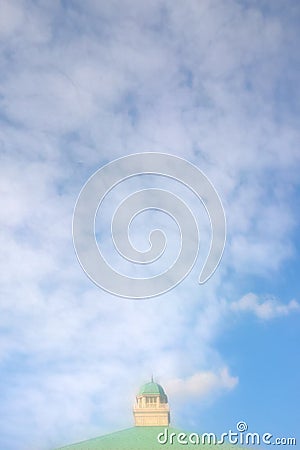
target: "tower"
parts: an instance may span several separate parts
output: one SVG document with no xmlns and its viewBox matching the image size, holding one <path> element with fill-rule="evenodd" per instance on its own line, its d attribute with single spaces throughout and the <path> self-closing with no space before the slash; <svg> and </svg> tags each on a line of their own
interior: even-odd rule
<svg viewBox="0 0 300 450">
<path fill-rule="evenodd" d="M 151 381 L 143 385 L 140 389 L 136 397 L 136 401 L 133 410 L 135 422 L 135 426 L 168 426 L 170 422 L 170 416 L 168 400 L 163 388 L 159 384 L 154 382 L 152 377 Z"/>
</svg>

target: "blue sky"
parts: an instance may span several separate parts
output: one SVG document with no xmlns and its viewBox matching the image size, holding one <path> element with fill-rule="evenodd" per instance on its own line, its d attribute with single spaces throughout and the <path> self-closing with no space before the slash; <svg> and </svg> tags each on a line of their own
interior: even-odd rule
<svg viewBox="0 0 300 450">
<path fill-rule="evenodd" d="M 299 33 L 300 6 L 298 2 L 217 0 L 189 1 L 50 1 L 5 1 L 1 2 L 0 33 L 1 56 L 0 77 L 1 226 L 0 367 L 0 447 L 7 450 L 48 449 L 132 426 L 131 408 L 137 388 L 154 373 L 169 395 L 173 424 L 186 430 L 225 432 L 241 420 L 247 421 L 250 431 L 271 432 L 276 436 L 299 437 L 299 249 L 299 188 L 300 144 Z M 162 184 L 183 196 L 198 218 L 204 241 L 194 270 L 177 288 L 156 298 L 143 301 L 124 300 L 103 292 L 86 277 L 75 257 L 70 226 L 76 198 L 87 179 L 106 162 L 128 154 L 147 151 L 164 152 L 183 157 L 197 165 L 211 180 L 223 201 L 228 227 L 226 250 L 218 270 L 205 286 L 196 284 L 209 239 L 207 219 L 201 205 L 180 187 Z M 120 270 L 126 269 L 114 255 L 107 228 L 113 208 L 114 195 L 98 215 L 98 232 L 105 240 L 106 257 Z M 151 223 L 166 226 L 171 250 L 177 237 L 171 225 L 149 214 L 140 218 L 133 232 L 138 245 L 145 243 L 145 230 Z M 140 179 L 119 189 L 115 199 L 138 187 L 148 187 L 152 180 Z"/>
</svg>

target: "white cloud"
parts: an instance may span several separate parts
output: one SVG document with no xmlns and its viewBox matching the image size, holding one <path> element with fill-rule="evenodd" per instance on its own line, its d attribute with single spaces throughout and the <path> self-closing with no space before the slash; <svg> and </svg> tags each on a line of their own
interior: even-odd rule
<svg viewBox="0 0 300 450">
<path fill-rule="evenodd" d="M 176 399 L 178 397 L 187 401 L 190 399 L 197 400 L 206 397 L 214 397 L 221 392 L 224 391 L 233 389 L 238 383 L 238 377 L 231 376 L 227 367 L 224 367 L 215 372 L 211 371 L 204 371 L 198 372 L 185 379 L 177 378 L 170 380 L 165 383 L 167 391 L 170 395 Z"/>
<path fill-rule="evenodd" d="M 300 311 L 300 305 L 296 300 L 292 300 L 286 304 L 281 303 L 280 301 L 274 298 L 262 298 L 252 293 L 249 293 L 237 301 L 231 304 L 231 310 L 238 312 L 250 312 L 254 314 L 259 318 L 263 320 L 269 320 L 278 317 L 286 316 L 296 311 Z"/>
</svg>

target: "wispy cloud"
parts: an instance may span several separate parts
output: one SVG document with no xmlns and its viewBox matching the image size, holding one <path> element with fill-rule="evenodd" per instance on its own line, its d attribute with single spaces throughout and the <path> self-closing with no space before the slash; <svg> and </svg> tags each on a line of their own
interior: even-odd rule
<svg viewBox="0 0 300 450">
<path fill-rule="evenodd" d="M 300 311 L 300 305 L 296 300 L 292 300 L 286 304 L 281 303 L 280 301 L 274 298 L 263 298 L 256 295 L 252 293 L 249 293 L 237 301 L 231 303 L 231 307 L 232 311 L 239 312 L 248 312 L 252 313 L 260 319 L 265 320 L 269 320 L 278 317 L 286 316 L 295 312 Z"/>
</svg>

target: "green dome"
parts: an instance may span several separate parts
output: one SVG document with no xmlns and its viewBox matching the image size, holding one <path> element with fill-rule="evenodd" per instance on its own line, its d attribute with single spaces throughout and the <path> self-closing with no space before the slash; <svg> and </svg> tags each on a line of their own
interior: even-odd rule
<svg viewBox="0 0 300 450">
<path fill-rule="evenodd" d="M 161 385 L 152 381 L 145 384 L 141 387 L 139 391 L 139 395 L 150 394 L 158 394 L 161 396 L 166 397 L 164 390 Z"/>
</svg>

